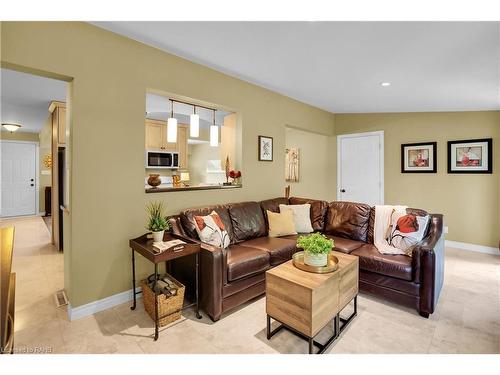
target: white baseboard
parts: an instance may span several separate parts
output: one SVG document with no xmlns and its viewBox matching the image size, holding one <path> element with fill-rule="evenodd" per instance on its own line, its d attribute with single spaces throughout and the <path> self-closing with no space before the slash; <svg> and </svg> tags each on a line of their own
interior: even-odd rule
<svg viewBox="0 0 500 375">
<path fill-rule="evenodd" d="M 480 245 L 461 242 L 446 240 L 445 242 L 445 246 L 448 247 L 477 252 L 496 255 L 500 255 L 500 251 L 499 248 L 491 247 Z"/>
<path fill-rule="evenodd" d="M 132 288 L 130 290 L 120 293 L 95 301 L 89 303 L 84 305 L 73 308 L 69 303 L 67 309 L 68 313 L 68 317 L 70 321 L 76 320 L 93 314 L 116 306 L 133 300 Z M 142 291 L 140 287 L 137 287 L 136 292 Z"/>
</svg>

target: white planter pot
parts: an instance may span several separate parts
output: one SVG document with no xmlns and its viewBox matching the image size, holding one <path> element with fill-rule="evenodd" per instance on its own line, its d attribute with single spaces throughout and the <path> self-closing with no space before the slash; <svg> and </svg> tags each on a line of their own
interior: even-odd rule
<svg viewBox="0 0 500 375">
<path fill-rule="evenodd" d="M 304 255 L 304 263 L 311 266 L 321 267 L 327 265 L 328 258 L 328 254 L 312 254 L 305 250 Z"/>
<path fill-rule="evenodd" d="M 153 242 L 161 242 L 163 241 L 164 233 L 166 231 L 162 230 L 164 231 L 153 232 Z"/>
</svg>

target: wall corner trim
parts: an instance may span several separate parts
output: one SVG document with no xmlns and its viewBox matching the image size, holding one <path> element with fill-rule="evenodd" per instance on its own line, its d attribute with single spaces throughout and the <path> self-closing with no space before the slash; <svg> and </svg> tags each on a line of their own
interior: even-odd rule
<svg viewBox="0 0 500 375">
<path fill-rule="evenodd" d="M 496 255 L 500 255 L 500 249 L 498 248 L 480 245 L 468 243 L 454 241 L 446 240 L 445 243 L 445 247 L 449 247 L 457 249 L 465 250 L 482 253 Z"/>
<path fill-rule="evenodd" d="M 73 308 L 70 303 L 68 304 L 67 311 L 69 320 L 72 321 L 86 317 L 101 311 L 103 311 L 124 303 L 131 301 L 133 298 L 132 289 L 98 300 L 89 303 L 84 305 Z M 135 292 L 140 292 L 142 288 L 137 287 Z"/>
</svg>

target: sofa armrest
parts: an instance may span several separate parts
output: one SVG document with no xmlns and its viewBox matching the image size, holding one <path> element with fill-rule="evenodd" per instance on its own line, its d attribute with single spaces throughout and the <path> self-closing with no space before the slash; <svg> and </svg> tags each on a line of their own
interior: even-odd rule
<svg viewBox="0 0 500 375">
<path fill-rule="evenodd" d="M 444 280 L 444 258 L 445 254 L 443 228 L 443 215 L 439 214 L 430 214 L 430 225 L 427 236 L 418 244 L 414 247 L 412 253 L 414 272 L 414 281 L 421 284 L 420 291 L 420 302 L 419 311 L 422 316 L 427 316 L 434 312 Z"/>
<path fill-rule="evenodd" d="M 200 307 L 215 321 L 219 319 L 222 312 L 222 297 L 223 277 L 225 269 L 224 264 L 225 252 L 222 248 L 211 245 L 190 237 L 186 235 L 178 216 L 169 217 L 169 221 L 173 233 L 181 239 L 199 244 L 201 249 L 200 254 Z"/>
</svg>

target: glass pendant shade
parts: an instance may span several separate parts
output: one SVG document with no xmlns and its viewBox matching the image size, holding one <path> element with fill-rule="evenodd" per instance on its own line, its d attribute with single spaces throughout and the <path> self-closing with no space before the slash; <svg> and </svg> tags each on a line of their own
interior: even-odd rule
<svg viewBox="0 0 500 375">
<path fill-rule="evenodd" d="M 177 119 L 172 117 L 168 118 L 167 125 L 167 142 L 173 143 L 177 142 Z"/>
<path fill-rule="evenodd" d="M 190 117 L 190 137 L 199 137 L 199 115 L 195 114 L 191 114 Z"/>
<path fill-rule="evenodd" d="M 210 128 L 210 146 L 214 147 L 218 147 L 219 143 L 219 139 L 218 126 L 214 125 L 211 125 Z"/>
</svg>

